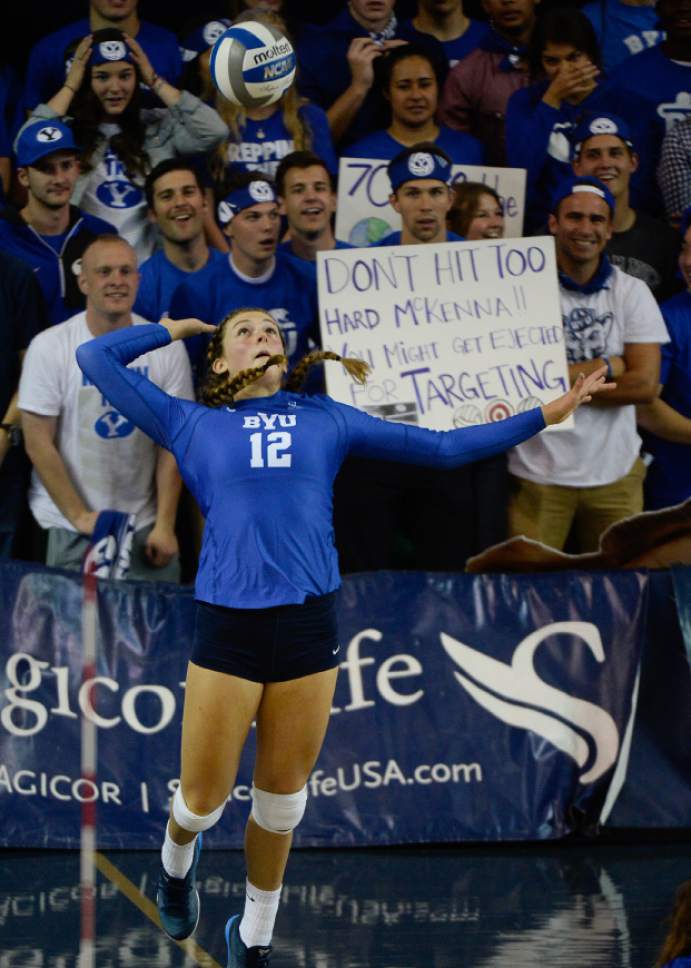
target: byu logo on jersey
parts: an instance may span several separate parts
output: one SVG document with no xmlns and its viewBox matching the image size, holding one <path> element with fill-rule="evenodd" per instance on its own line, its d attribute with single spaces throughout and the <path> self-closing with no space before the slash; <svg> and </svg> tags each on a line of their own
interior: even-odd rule
<svg viewBox="0 0 691 968">
<path fill-rule="evenodd" d="M 441 632 L 441 640 L 445 650 L 458 667 L 454 677 L 473 699 L 500 720 L 512 726 L 528 730 L 542 737 L 575 761 L 580 769 L 579 782 L 588 785 L 603 776 L 616 763 L 620 746 L 618 729 L 612 716 L 603 708 L 558 689 L 541 679 L 534 668 L 534 656 L 541 644 L 551 636 L 566 635 L 577 638 L 584 642 L 599 664 L 606 660 L 599 630 L 593 623 L 574 621 L 552 623 L 531 633 L 516 647 L 510 665 L 492 658 Z"/>
<path fill-rule="evenodd" d="M 104 439 L 122 438 L 128 436 L 135 430 L 135 426 L 131 421 L 115 410 L 105 412 L 96 422 L 94 428 L 99 436 Z"/>
</svg>

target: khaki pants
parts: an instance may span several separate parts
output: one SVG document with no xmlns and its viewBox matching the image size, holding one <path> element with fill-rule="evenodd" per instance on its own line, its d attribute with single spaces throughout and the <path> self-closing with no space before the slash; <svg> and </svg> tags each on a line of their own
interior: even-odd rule
<svg viewBox="0 0 691 968">
<path fill-rule="evenodd" d="M 646 469 L 642 460 L 637 458 L 628 474 L 619 480 L 610 484 L 592 487 L 571 487 L 553 484 L 540 484 L 511 475 L 509 509 L 509 536 L 523 535 L 561 551 L 572 529 L 579 553 L 598 550 L 601 534 L 613 523 L 641 512 L 643 508 L 643 485 Z"/>
</svg>

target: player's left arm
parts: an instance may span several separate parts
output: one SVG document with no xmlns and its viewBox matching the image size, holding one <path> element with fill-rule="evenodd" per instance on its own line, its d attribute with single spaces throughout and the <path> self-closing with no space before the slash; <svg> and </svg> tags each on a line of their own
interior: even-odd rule
<svg viewBox="0 0 691 968">
<path fill-rule="evenodd" d="M 631 404 L 647 404 L 652 402 L 657 395 L 660 377 L 660 362 L 661 358 L 660 343 L 625 343 L 622 355 L 625 367 L 624 372 L 616 377 L 616 387 L 605 394 L 600 394 L 591 401 L 592 405 L 602 407 L 621 406 Z"/>
</svg>

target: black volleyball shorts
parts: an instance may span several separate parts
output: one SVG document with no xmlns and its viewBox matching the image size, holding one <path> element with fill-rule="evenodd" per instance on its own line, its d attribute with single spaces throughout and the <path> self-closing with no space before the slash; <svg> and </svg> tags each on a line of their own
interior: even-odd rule
<svg viewBox="0 0 691 968">
<path fill-rule="evenodd" d="M 260 683 L 288 681 L 338 666 L 341 657 L 338 638 L 335 603 L 336 591 L 325 595 L 306 599 L 305 603 L 274 606 L 260 609 L 237 609 L 197 601 L 194 642 L 191 661 L 202 667 Z"/>
</svg>

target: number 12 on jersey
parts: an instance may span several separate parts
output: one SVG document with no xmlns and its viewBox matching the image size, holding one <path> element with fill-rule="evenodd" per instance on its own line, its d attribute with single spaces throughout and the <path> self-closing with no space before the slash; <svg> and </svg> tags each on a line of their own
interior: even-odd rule
<svg viewBox="0 0 691 968">
<path fill-rule="evenodd" d="M 250 439 L 251 452 L 250 465 L 253 468 L 276 467 L 280 468 L 291 467 L 292 455 L 288 452 L 292 443 L 291 433 L 281 431 L 277 431 L 266 434 L 259 432 L 251 434 Z"/>
</svg>

